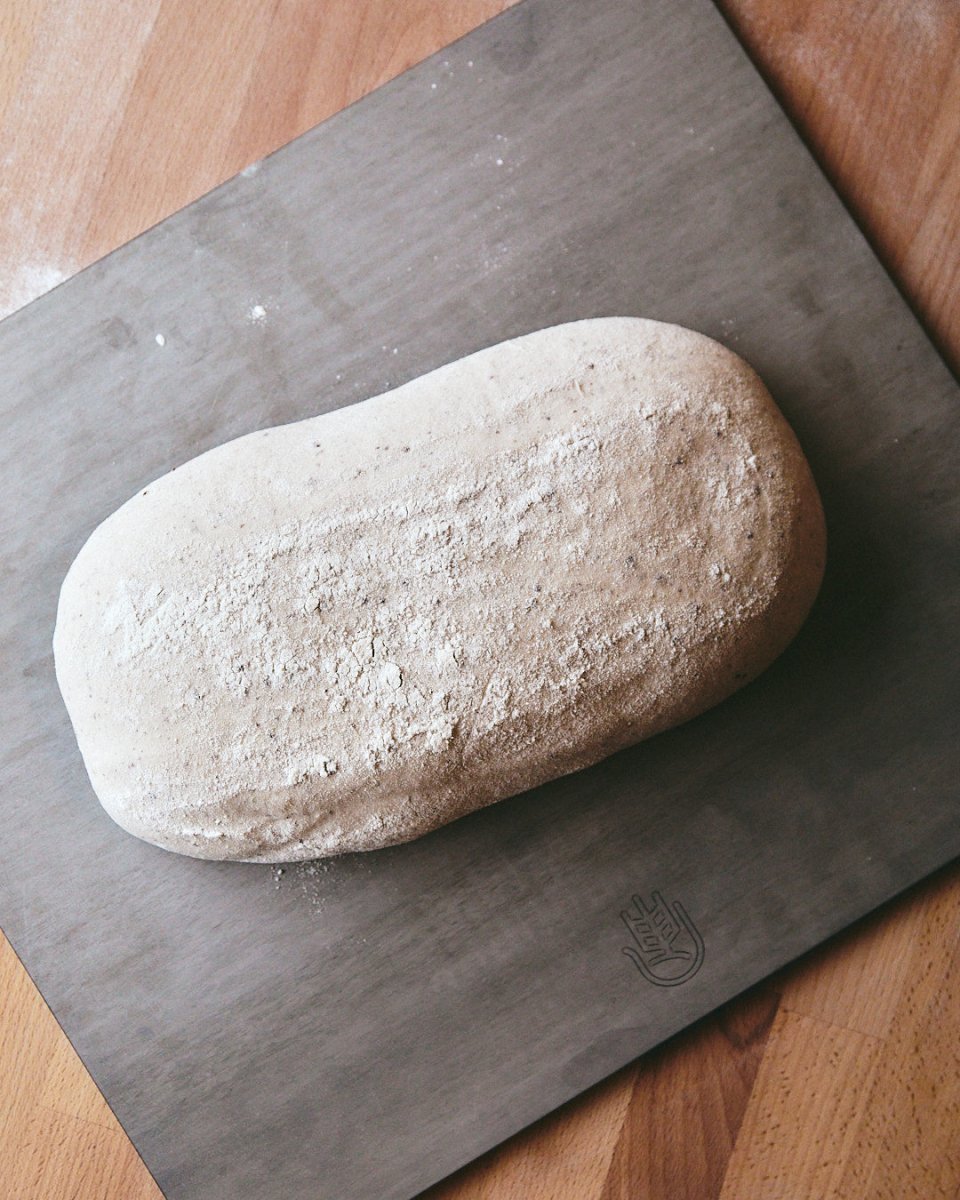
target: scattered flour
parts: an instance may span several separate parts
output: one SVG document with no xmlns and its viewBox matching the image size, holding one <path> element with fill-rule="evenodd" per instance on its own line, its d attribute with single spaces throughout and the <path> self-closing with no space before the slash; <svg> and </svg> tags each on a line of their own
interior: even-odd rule
<svg viewBox="0 0 960 1200">
<path fill-rule="evenodd" d="M 11 314 L 35 299 L 51 290 L 70 276 L 73 272 L 50 263 L 27 263 L 15 270 L 12 275 L 0 278 L 0 318 Z"/>
</svg>

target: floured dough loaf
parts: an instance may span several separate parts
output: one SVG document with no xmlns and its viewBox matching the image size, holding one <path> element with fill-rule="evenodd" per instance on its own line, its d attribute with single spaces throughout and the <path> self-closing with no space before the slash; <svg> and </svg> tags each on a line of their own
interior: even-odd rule
<svg viewBox="0 0 960 1200">
<path fill-rule="evenodd" d="M 696 715 L 759 674 L 793 638 L 818 591 L 826 536 L 816 487 L 796 440 L 756 374 L 730 350 L 685 328 L 619 317 L 565 324 L 494 346 L 354 407 L 249 435 L 218 447 L 146 487 L 93 532 L 62 587 L 54 644 L 58 679 L 94 789 L 110 815 L 129 832 L 172 851 L 213 859 L 287 861 L 380 847 L 410 839 L 473 810 L 578 768 Z"/>
</svg>

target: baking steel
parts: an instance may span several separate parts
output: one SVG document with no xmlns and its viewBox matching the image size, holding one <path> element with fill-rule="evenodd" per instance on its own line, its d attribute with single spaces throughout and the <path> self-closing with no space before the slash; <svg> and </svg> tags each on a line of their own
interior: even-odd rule
<svg viewBox="0 0 960 1200">
<path fill-rule="evenodd" d="M 704 0 L 528 0 L 0 323 L 3 529 L 1 922 L 170 1200 L 408 1197 L 671 1034 L 959 853 L 957 738 L 957 386 L 717 12 Z M 59 582 L 90 529 L 146 482 L 225 438 L 354 402 L 490 343 L 560 321 L 604 314 L 634 314 L 681 322 L 723 340 L 756 365 L 800 435 L 822 490 L 830 528 L 830 564 L 820 603 L 795 645 L 761 680 L 705 717 L 589 771 L 463 820 L 410 846 L 289 870 L 196 862 L 152 849 L 117 830 L 94 801 L 53 678 L 50 644 Z"/>
</svg>

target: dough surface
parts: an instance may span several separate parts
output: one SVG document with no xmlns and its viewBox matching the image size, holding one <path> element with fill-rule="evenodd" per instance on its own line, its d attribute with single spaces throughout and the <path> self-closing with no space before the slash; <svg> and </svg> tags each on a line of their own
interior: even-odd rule
<svg viewBox="0 0 960 1200">
<path fill-rule="evenodd" d="M 408 840 L 482 806 L 580 768 L 700 713 L 758 675 L 790 642 L 813 603 L 823 572 L 826 533 L 818 493 L 798 443 L 756 374 L 732 352 L 689 329 L 633 318 L 605 318 L 554 327 L 489 348 L 351 408 L 239 438 L 204 454 L 146 487 L 93 532 L 62 584 L 54 644 L 58 679 L 94 789 L 109 814 L 129 832 L 167 849 L 202 858 L 281 862 L 375 848 Z"/>
</svg>

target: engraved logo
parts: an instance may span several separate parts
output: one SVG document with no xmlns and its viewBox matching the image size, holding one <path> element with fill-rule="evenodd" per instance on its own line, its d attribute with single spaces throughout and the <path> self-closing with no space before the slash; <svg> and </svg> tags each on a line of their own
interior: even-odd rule
<svg viewBox="0 0 960 1200">
<path fill-rule="evenodd" d="M 654 891 L 649 903 L 637 894 L 633 898 L 634 908 L 621 911 L 621 917 L 636 944 L 624 947 L 622 953 L 630 958 L 646 980 L 658 986 L 676 986 L 687 981 L 698 971 L 704 960 L 704 943 L 699 932 L 683 906 L 678 902 L 668 905 L 659 892 Z"/>
</svg>

